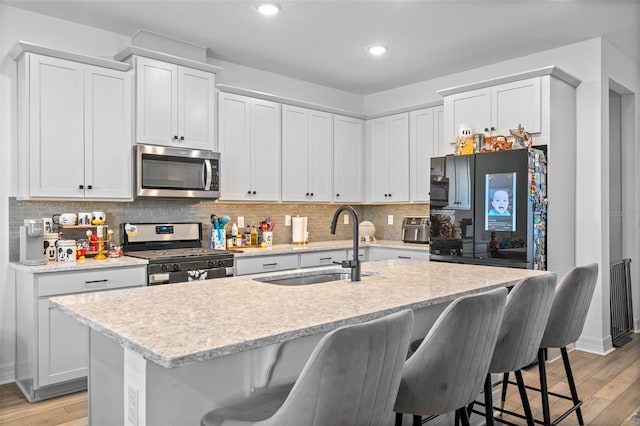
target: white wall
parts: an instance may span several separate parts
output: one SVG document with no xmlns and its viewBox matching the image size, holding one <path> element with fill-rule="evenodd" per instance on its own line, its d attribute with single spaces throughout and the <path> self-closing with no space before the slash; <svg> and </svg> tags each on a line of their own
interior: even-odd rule
<svg viewBox="0 0 640 426">
<path fill-rule="evenodd" d="M 636 172 L 640 159 L 640 67 L 628 58 L 618 49 L 604 40 L 602 48 L 602 96 L 604 100 L 602 110 L 602 136 L 603 146 L 609 146 L 609 103 L 608 93 L 610 89 L 622 94 L 622 109 L 621 113 L 623 124 L 622 169 L 623 175 L 622 214 L 623 235 L 622 244 L 623 258 L 631 258 L 632 284 L 633 315 L 635 330 L 640 333 L 640 268 L 638 264 L 640 260 L 636 257 L 640 250 L 640 197 L 637 190 L 640 179 L 640 174 Z M 608 228 L 609 212 L 603 209 L 603 235 Z M 608 158 L 602 158 L 603 164 L 609 164 Z M 603 184 L 603 189 L 609 188 L 608 181 Z M 608 304 L 602 308 L 608 312 Z M 636 41 L 640 50 L 640 39 Z M 594 321 L 590 316 L 587 321 Z M 602 238 L 609 238 L 606 234 Z"/>
</svg>

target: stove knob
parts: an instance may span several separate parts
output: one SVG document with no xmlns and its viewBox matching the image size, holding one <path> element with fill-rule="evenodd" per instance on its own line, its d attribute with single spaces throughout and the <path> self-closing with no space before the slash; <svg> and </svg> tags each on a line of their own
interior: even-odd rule
<svg viewBox="0 0 640 426">
<path fill-rule="evenodd" d="M 209 267 L 213 267 L 215 266 L 215 262 L 212 260 L 208 260 L 207 262 L 207 266 Z"/>
<path fill-rule="evenodd" d="M 222 259 L 217 261 L 217 265 L 220 267 L 224 267 L 225 265 L 224 259 L 223 261 Z"/>
<path fill-rule="evenodd" d="M 164 264 L 162 265 L 161 266 L 161 270 L 163 271 L 167 271 L 168 269 L 168 265 Z"/>
<path fill-rule="evenodd" d="M 180 265 L 178 264 L 174 264 L 172 265 L 173 271 L 179 271 L 180 269 Z"/>
</svg>

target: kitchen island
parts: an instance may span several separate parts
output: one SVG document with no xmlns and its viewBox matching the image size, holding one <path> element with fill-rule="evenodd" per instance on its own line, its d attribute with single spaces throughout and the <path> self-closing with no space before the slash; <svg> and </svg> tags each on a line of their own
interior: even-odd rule
<svg viewBox="0 0 640 426">
<path fill-rule="evenodd" d="M 338 326 L 374 319 L 410 307 L 416 314 L 413 337 L 423 337 L 445 306 L 459 296 L 515 284 L 519 279 L 546 273 L 539 271 L 443 263 L 390 260 L 362 264 L 363 272 L 372 273 L 360 282 L 338 281 L 302 286 L 282 286 L 258 281 L 249 276 L 51 298 L 52 305 L 90 327 L 89 417 L 92 425 L 111 424 L 197 424 L 202 415 L 224 401 L 246 395 L 264 386 L 294 380 L 304 364 L 308 355 L 322 335 Z M 314 273 L 311 269 L 301 273 Z"/>
</svg>

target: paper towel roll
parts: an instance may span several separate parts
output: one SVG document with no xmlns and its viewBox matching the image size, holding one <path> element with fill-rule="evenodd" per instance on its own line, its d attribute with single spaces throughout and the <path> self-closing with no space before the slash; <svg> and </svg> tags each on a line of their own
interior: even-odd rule
<svg viewBox="0 0 640 426">
<path fill-rule="evenodd" d="M 307 226 L 307 217 L 292 217 L 292 242 L 297 243 L 302 243 L 306 242 Z"/>
</svg>

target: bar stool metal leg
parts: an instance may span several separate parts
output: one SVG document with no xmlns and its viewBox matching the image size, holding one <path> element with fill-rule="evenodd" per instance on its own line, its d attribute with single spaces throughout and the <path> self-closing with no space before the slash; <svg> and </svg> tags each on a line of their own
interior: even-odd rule
<svg viewBox="0 0 640 426">
<path fill-rule="evenodd" d="M 549 400 L 546 377 L 546 372 L 544 351 L 541 347 L 538 352 L 538 362 L 540 381 L 541 396 L 542 402 L 543 415 L 543 419 L 544 425 L 551 425 L 549 407 Z"/>
<path fill-rule="evenodd" d="M 421 426 L 422 424 L 422 417 L 418 415 L 413 415 L 413 426 Z"/>
<path fill-rule="evenodd" d="M 484 385 L 484 391 L 485 413 L 485 421 L 487 426 L 492 426 L 494 425 L 492 395 L 492 390 L 491 375 L 492 374 L 488 373 Z"/>
<path fill-rule="evenodd" d="M 578 405 L 580 402 L 574 380 L 566 347 L 560 348 L 562 356 L 568 383 L 570 388 L 572 399 L 574 406 Z M 579 406 L 575 409 L 579 425 L 584 425 L 581 410 Z"/>
<path fill-rule="evenodd" d="M 470 426 L 470 422 L 466 407 L 463 407 L 455 411 L 458 413 L 461 421 L 462 426 Z"/>
<path fill-rule="evenodd" d="M 503 376 L 502 384 L 501 401 L 501 409 L 504 409 L 506 400 L 508 382 L 509 374 L 509 372 L 505 372 Z M 500 416 L 502 416 L 502 412 L 500 412 Z"/>
<path fill-rule="evenodd" d="M 533 426 L 534 424 L 533 416 L 531 410 L 527 395 L 521 370 L 515 371 L 515 375 L 517 382 L 523 408 L 527 422 L 527 426 Z"/>
<path fill-rule="evenodd" d="M 403 416 L 403 414 L 401 413 L 396 413 L 395 422 L 395 426 L 402 426 Z"/>
</svg>

